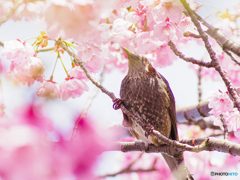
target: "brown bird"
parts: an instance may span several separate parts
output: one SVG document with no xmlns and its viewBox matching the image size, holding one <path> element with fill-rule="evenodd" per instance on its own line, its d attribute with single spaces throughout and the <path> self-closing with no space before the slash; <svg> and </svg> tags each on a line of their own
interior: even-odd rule
<svg viewBox="0 0 240 180">
<path fill-rule="evenodd" d="M 127 55 L 129 60 L 128 65 L 129 68 L 127 76 L 122 81 L 120 93 L 121 101 L 125 106 L 129 110 L 136 115 L 141 117 L 143 122 L 147 125 L 151 126 L 158 131 L 163 135 L 173 140 L 178 140 L 178 135 L 176 117 L 175 104 L 175 100 L 172 92 L 170 88 L 167 80 L 159 73 L 155 70 L 147 58 L 134 54 L 130 53 L 126 48 L 123 48 Z M 146 136 L 146 133 L 138 123 L 131 119 L 125 114 L 123 114 L 124 118 L 123 122 L 123 126 L 129 129 L 132 135 L 136 138 L 143 141 L 148 148 L 148 144 L 154 144 L 155 146 L 159 146 L 164 144 L 152 136 Z M 173 158 L 165 154 L 162 154 L 173 174 L 176 179 L 193 179 L 184 164 L 183 159 L 183 152 L 178 156 Z"/>
</svg>

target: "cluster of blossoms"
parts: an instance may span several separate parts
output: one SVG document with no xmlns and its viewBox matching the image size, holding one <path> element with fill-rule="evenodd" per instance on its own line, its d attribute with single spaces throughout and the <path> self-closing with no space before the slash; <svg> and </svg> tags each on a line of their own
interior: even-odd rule
<svg viewBox="0 0 240 180">
<path fill-rule="evenodd" d="M 228 131 L 237 131 L 240 127 L 240 116 L 239 111 L 235 108 L 234 107 L 233 103 L 228 94 L 228 92 L 221 92 L 219 89 L 219 91 L 213 94 L 209 98 L 209 102 L 208 106 L 212 109 L 209 113 L 211 114 L 211 116 L 204 118 L 206 119 L 213 120 L 215 126 L 220 126 L 221 129 L 224 130 L 223 125 L 223 123 L 221 119 L 221 114 L 227 126 Z"/>
<path fill-rule="evenodd" d="M 15 41 L 6 41 L 4 44 L 4 49 L 2 53 L 7 59 L 11 60 L 10 73 L 14 75 L 22 84 L 28 84 L 28 86 L 32 85 L 36 81 L 42 82 L 37 89 L 37 95 L 41 97 L 58 98 L 62 98 L 64 101 L 71 97 L 74 98 L 81 96 L 83 92 L 88 90 L 88 87 L 83 80 L 87 78 L 86 77 L 80 67 L 76 66 L 69 71 L 69 78 L 67 78 L 61 83 L 59 87 L 56 83 L 51 80 L 46 80 L 43 74 L 45 69 L 43 64 L 41 60 L 37 57 L 33 48 L 31 45 L 25 42 Z"/>
<path fill-rule="evenodd" d="M 27 83 L 29 87 L 31 85 L 36 81 L 34 80 L 38 81 L 43 82 L 44 77 L 42 72 L 46 69 L 45 68 L 42 62 L 36 55 L 34 50 L 32 46 L 27 43 L 19 41 L 8 41 L 4 43 L 4 49 L 2 53 L 7 59 L 11 60 L 10 71 L 10 73 L 14 75 L 18 80 L 20 82 L 25 85 Z"/>
</svg>

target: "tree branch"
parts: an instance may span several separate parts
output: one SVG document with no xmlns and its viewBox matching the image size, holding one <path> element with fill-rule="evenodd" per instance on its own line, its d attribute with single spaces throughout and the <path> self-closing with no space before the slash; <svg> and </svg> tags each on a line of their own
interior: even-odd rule
<svg viewBox="0 0 240 180">
<path fill-rule="evenodd" d="M 178 123 L 185 123 L 195 121 L 197 121 L 205 117 L 209 116 L 208 112 L 211 110 L 208 106 L 208 101 L 204 101 L 206 102 L 200 102 L 199 104 L 188 107 L 181 108 L 177 108 L 176 113 L 176 115 Z"/>
<path fill-rule="evenodd" d="M 173 145 L 163 145 L 159 147 L 157 147 L 153 145 L 149 145 L 149 148 L 146 148 L 144 143 L 140 141 L 130 142 L 117 142 L 118 146 L 116 146 L 114 150 L 118 150 L 124 152 L 136 151 L 140 151 L 148 153 L 163 153 L 167 154 L 171 156 L 177 156 L 180 152 L 187 151 L 193 152 L 210 151 L 217 151 L 225 153 L 228 153 L 235 156 L 235 155 L 240 156 L 240 145 L 236 143 L 228 141 L 229 140 L 223 140 L 212 137 L 207 137 L 209 138 L 204 138 L 190 139 L 180 140 L 180 143 L 187 145 L 186 147 L 189 146 L 194 147 L 191 149 L 183 147 L 177 147 Z"/>
<path fill-rule="evenodd" d="M 168 44 L 172 50 L 175 54 L 175 55 L 184 60 L 187 62 L 191 62 L 191 63 L 206 67 L 208 68 L 213 67 L 213 66 L 212 62 L 206 62 L 200 61 L 190 57 L 187 57 L 179 51 L 178 50 L 175 45 L 172 41 L 169 41 Z"/>
<path fill-rule="evenodd" d="M 220 119 L 223 125 L 224 131 L 224 139 L 228 139 L 228 132 L 227 125 L 225 119 L 221 113 L 220 115 Z"/>
</svg>

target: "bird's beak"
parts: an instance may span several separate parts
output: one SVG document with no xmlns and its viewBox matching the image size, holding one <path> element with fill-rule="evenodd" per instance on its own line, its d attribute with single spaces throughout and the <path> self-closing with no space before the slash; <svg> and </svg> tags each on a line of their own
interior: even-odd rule
<svg viewBox="0 0 240 180">
<path fill-rule="evenodd" d="M 123 47 L 122 49 L 124 50 L 127 55 L 130 62 L 138 59 L 138 56 L 133 54 L 127 49 Z"/>
</svg>

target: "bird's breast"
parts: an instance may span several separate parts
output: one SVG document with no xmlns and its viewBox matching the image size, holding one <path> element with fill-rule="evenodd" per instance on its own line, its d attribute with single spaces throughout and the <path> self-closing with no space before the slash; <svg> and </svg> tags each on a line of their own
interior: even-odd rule
<svg viewBox="0 0 240 180">
<path fill-rule="evenodd" d="M 134 77 L 130 77 L 126 76 L 122 82 L 121 86 L 120 95 L 121 99 L 122 99 L 125 106 L 136 115 L 141 117 L 144 123 L 152 125 L 153 127 L 167 137 L 169 137 L 170 132 L 171 128 L 171 120 L 167 109 L 169 105 L 169 100 L 168 95 L 166 89 L 166 85 L 160 77 L 155 76 L 151 76 L 145 75 L 146 76 Z M 132 122 L 132 129 L 139 135 L 140 139 L 144 140 L 145 134 L 141 128 L 135 123 L 137 122 Z M 134 121 L 131 118 L 130 121 Z"/>
</svg>

